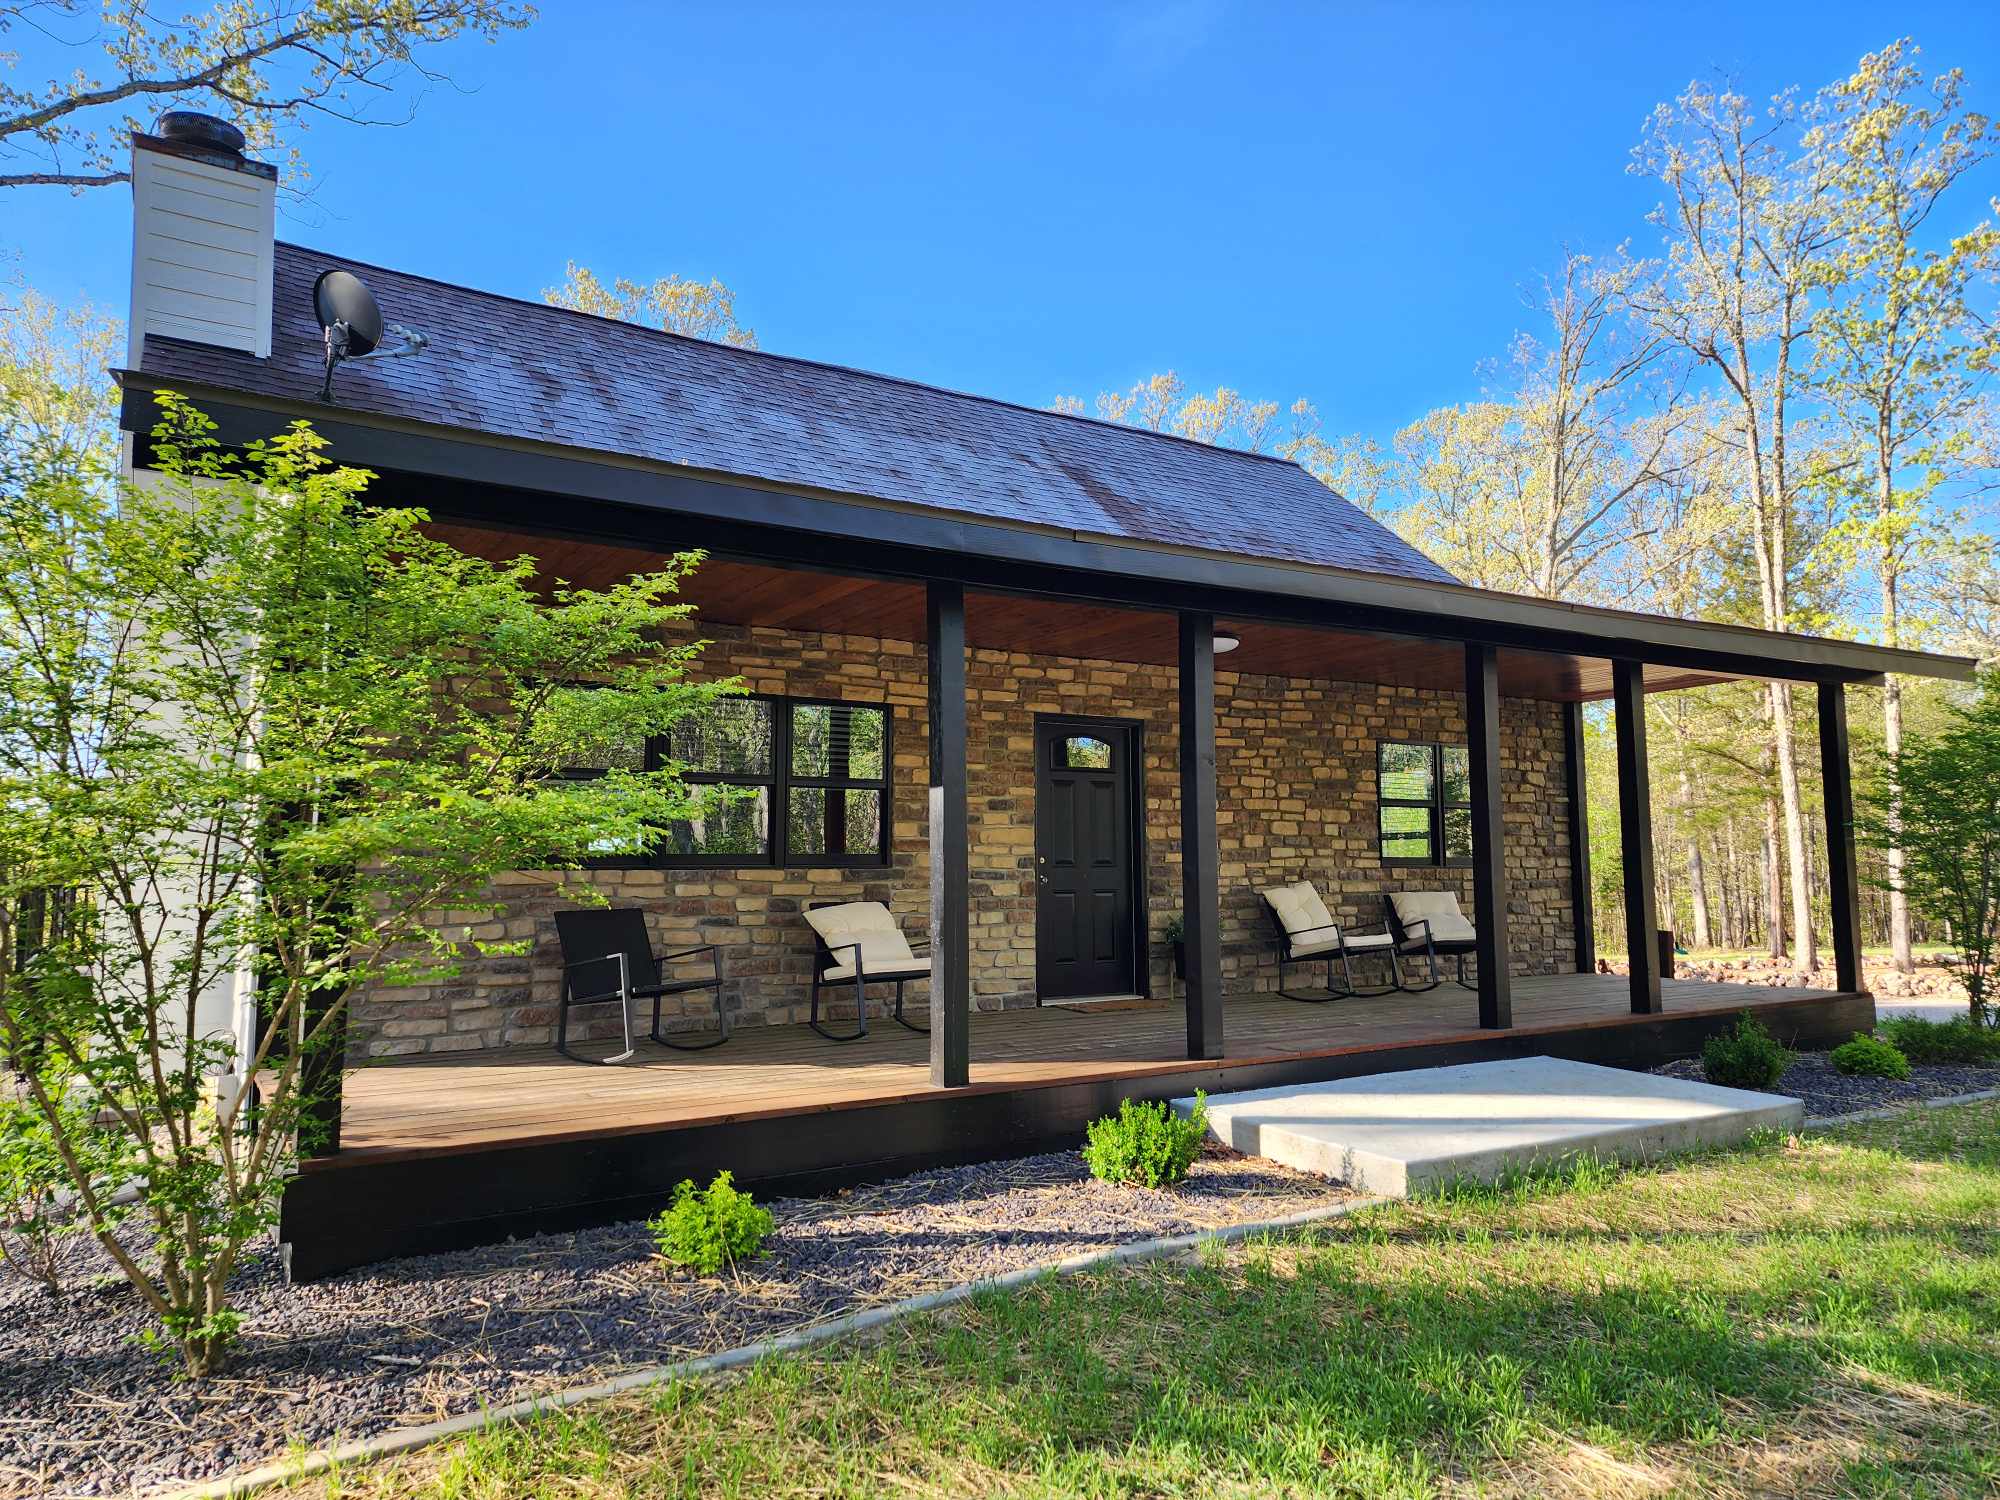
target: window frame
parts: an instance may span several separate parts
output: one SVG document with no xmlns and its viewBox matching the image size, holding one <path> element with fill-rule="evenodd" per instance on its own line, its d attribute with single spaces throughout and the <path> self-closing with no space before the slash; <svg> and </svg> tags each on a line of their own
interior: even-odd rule
<svg viewBox="0 0 2000 1500">
<path fill-rule="evenodd" d="M 1471 800 L 1448 800 L 1445 796 L 1445 750 L 1466 750 L 1468 758 L 1468 792 L 1470 775 L 1469 746 L 1439 741 L 1398 740 L 1381 739 L 1376 742 L 1376 844 L 1378 861 L 1385 866 L 1407 868 L 1470 868 L 1474 863 L 1472 855 L 1452 856 L 1448 854 L 1445 826 L 1448 812 L 1463 810 L 1470 814 Z M 1430 755 L 1430 794 L 1426 799 L 1394 798 L 1382 794 L 1382 751 L 1389 746 L 1426 749 Z M 1421 857 L 1385 853 L 1381 811 L 1389 807 L 1425 809 L 1427 816 L 1431 854 Z"/>
<path fill-rule="evenodd" d="M 801 868 L 885 868 L 892 863 L 893 847 L 894 712 L 888 701 L 862 701 L 815 696 L 756 693 L 730 696 L 727 700 L 769 703 L 772 715 L 771 762 L 767 775 L 732 772 L 684 772 L 681 779 L 689 786 L 732 786 L 768 790 L 770 797 L 770 828 L 762 855 L 730 853 L 676 853 L 663 840 L 649 856 L 610 861 L 628 868 L 700 869 Z M 814 706 L 879 712 L 882 717 L 882 773 L 879 778 L 797 775 L 792 770 L 793 708 Z M 791 792 L 795 786 L 833 791 L 876 791 L 881 798 L 881 830 L 877 849 L 860 853 L 796 854 L 791 850 Z M 647 769 L 657 769 L 671 759 L 671 736 L 658 736 L 647 741 Z"/>
</svg>

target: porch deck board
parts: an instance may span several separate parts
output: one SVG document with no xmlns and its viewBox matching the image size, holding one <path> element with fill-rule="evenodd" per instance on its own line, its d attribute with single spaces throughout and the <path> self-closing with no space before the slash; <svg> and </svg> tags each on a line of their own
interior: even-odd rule
<svg viewBox="0 0 2000 1500">
<path fill-rule="evenodd" d="M 475 1149 L 497 1143 L 551 1142 L 787 1115 L 810 1116 L 818 1112 L 903 1101 L 929 1094 L 927 1038 L 885 1021 L 872 1021 L 867 1039 L 843 1045 L 825 1041 L 804 1027 L 745 1029 L 722 1048 L 692 1055 L 644 1045 L 637 1060 L 617 1067 L 584 1067 L 543 1048 L 482 1052 L 362 1068 L 346 1079 L 342 1150 L 316 1168 Z M 1235 1066 L 1495 1037 L 1476 1027 L 1476 999 L 1470 992 L 1449 984 L 1431 992 L 1305 1005 L 1268 996 L 1232 997 L 1225 1006 L 1226 1058 L 1192 1063 L 1185 1056 L 1185 1014 L 1178 1001 L 1127 1009 L 1044 1008 L 973 1015 L 970 1091 L 977 1092 Z M 1512 1037 L 1645 1023 L 1659 1018 L 1631 1016 L 1626 981 L 1618 976 L 1557 975 L 1516 978 Z M 1667 1016 L 1780 1007 L 1834 997 L 1835 991 L 1667 980 L 1663 985 Z"/>
</svg>

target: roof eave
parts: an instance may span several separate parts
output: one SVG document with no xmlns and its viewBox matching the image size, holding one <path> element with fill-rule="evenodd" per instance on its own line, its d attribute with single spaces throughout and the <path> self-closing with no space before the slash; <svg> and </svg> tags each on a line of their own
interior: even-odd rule
<svg viewBox="0 0 2000 1500">
<path fill-rule="evenodd" d="M 1976 675 L 1975 659 L 1497 593 L 1468 586 L 1086 534 L 831 491 L 817 491 L 556 444 L 527 442 L 307 402 L 293 402 L 120 369 L 112 372 L 125 391 L 119 423 L 126 432 L 150 431 L 156 385 L 173 384 L 219 423 L 225 443 L 270 433 L 268 418 L 312 420 L 344 462 L 513 491 L 535 492 L 726 523 L 734 522 L 1017 569 L 1041 568 L 1136 584 L 1155 591 L 1226 590 L 1260 597 L 1276 607 L 1269 615 L 1312 623 L 1322 609 L 1381 617 L 1371 628 L 1441 639 L 1481 640 L 1529 649 L 1722 670 L 1736 675 L 1873 684 L 1890 674 L 1965 681 Z M 1131 590 L 1081 590 L 1115 603 Z M 1227 606 L 1242 614 L 1255 607 L 1241 602 Z"/>
</svg>

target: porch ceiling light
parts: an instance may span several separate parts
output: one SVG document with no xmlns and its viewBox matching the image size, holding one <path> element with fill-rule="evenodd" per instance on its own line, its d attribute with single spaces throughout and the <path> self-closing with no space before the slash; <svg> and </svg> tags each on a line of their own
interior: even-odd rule
<svg viewBox="0 0 2000 1500">
<path fill-rule="evenodd" d="M 1212 636 L 1212 645 L 1215 653 L 1220 654 L 1234 651 L 1240 644 L 1239 636 L 1225 629 L 1217 629 Z"/>
</svg>

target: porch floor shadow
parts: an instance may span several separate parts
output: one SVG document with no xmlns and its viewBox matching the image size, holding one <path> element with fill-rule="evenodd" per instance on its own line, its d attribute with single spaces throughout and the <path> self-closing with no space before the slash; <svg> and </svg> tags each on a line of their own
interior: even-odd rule
<svg viewBox="0 0 2000 1500">
<path fill-rule="evenodd" d="M 476 1150 L 818 1113 L 937 1097 L 928 1080 L 928 1040 L 882 1019 L 859 1043 L 831 1045 L 804 1027 L 743 1028 L 724 1047 L 694 1055 L 643 1044 L 634 1061 L 609 1068 L 580 1065 L 544 1048 L 492 1050 L 362 1067 L 345 1081 L 342 1149 L 307 1169 Z M 1788 1009 L 1806 1017 L 1840 995 L 1836 991 L 1670 980 L 1663 983 L 1665 1015 L 1634 1016 L 1622 976 L 1568 974 L 1514 979 L 1514 1027 L 1505 1033 L 1478 1030 L 1474 995 L 1449 983 L 1429 993 L 1298 1004 L 1266 995 L 1231 997 L 1225 1004 L 1226 1058 L 1187 1060 L 1184 1011 L 1178 999 L 1139 1008 L 1092 1010 L 1049 1006 L 972 1015 L 970 1086 L 954 1095 L 1253 1067 L 1304 1059 L 1345 1059 L 1340 1073 L 1396 1070 L 1439 1055 L 1439 1049 L 1506 1039 L 1512 1051 L 1531 1052 L 1542 1037 L 1552 1052 L 1574 1054 L 1578 1034 L 1651 1027 L 1678 1017 L 1762 1011 L 1782 1036 Z M 1635 1034 L 1628 1049 L 1613 1035 L 1590 1037 L 1591 1051 L 1645 1055 L 1647 1045 Z"/>
</svg>

